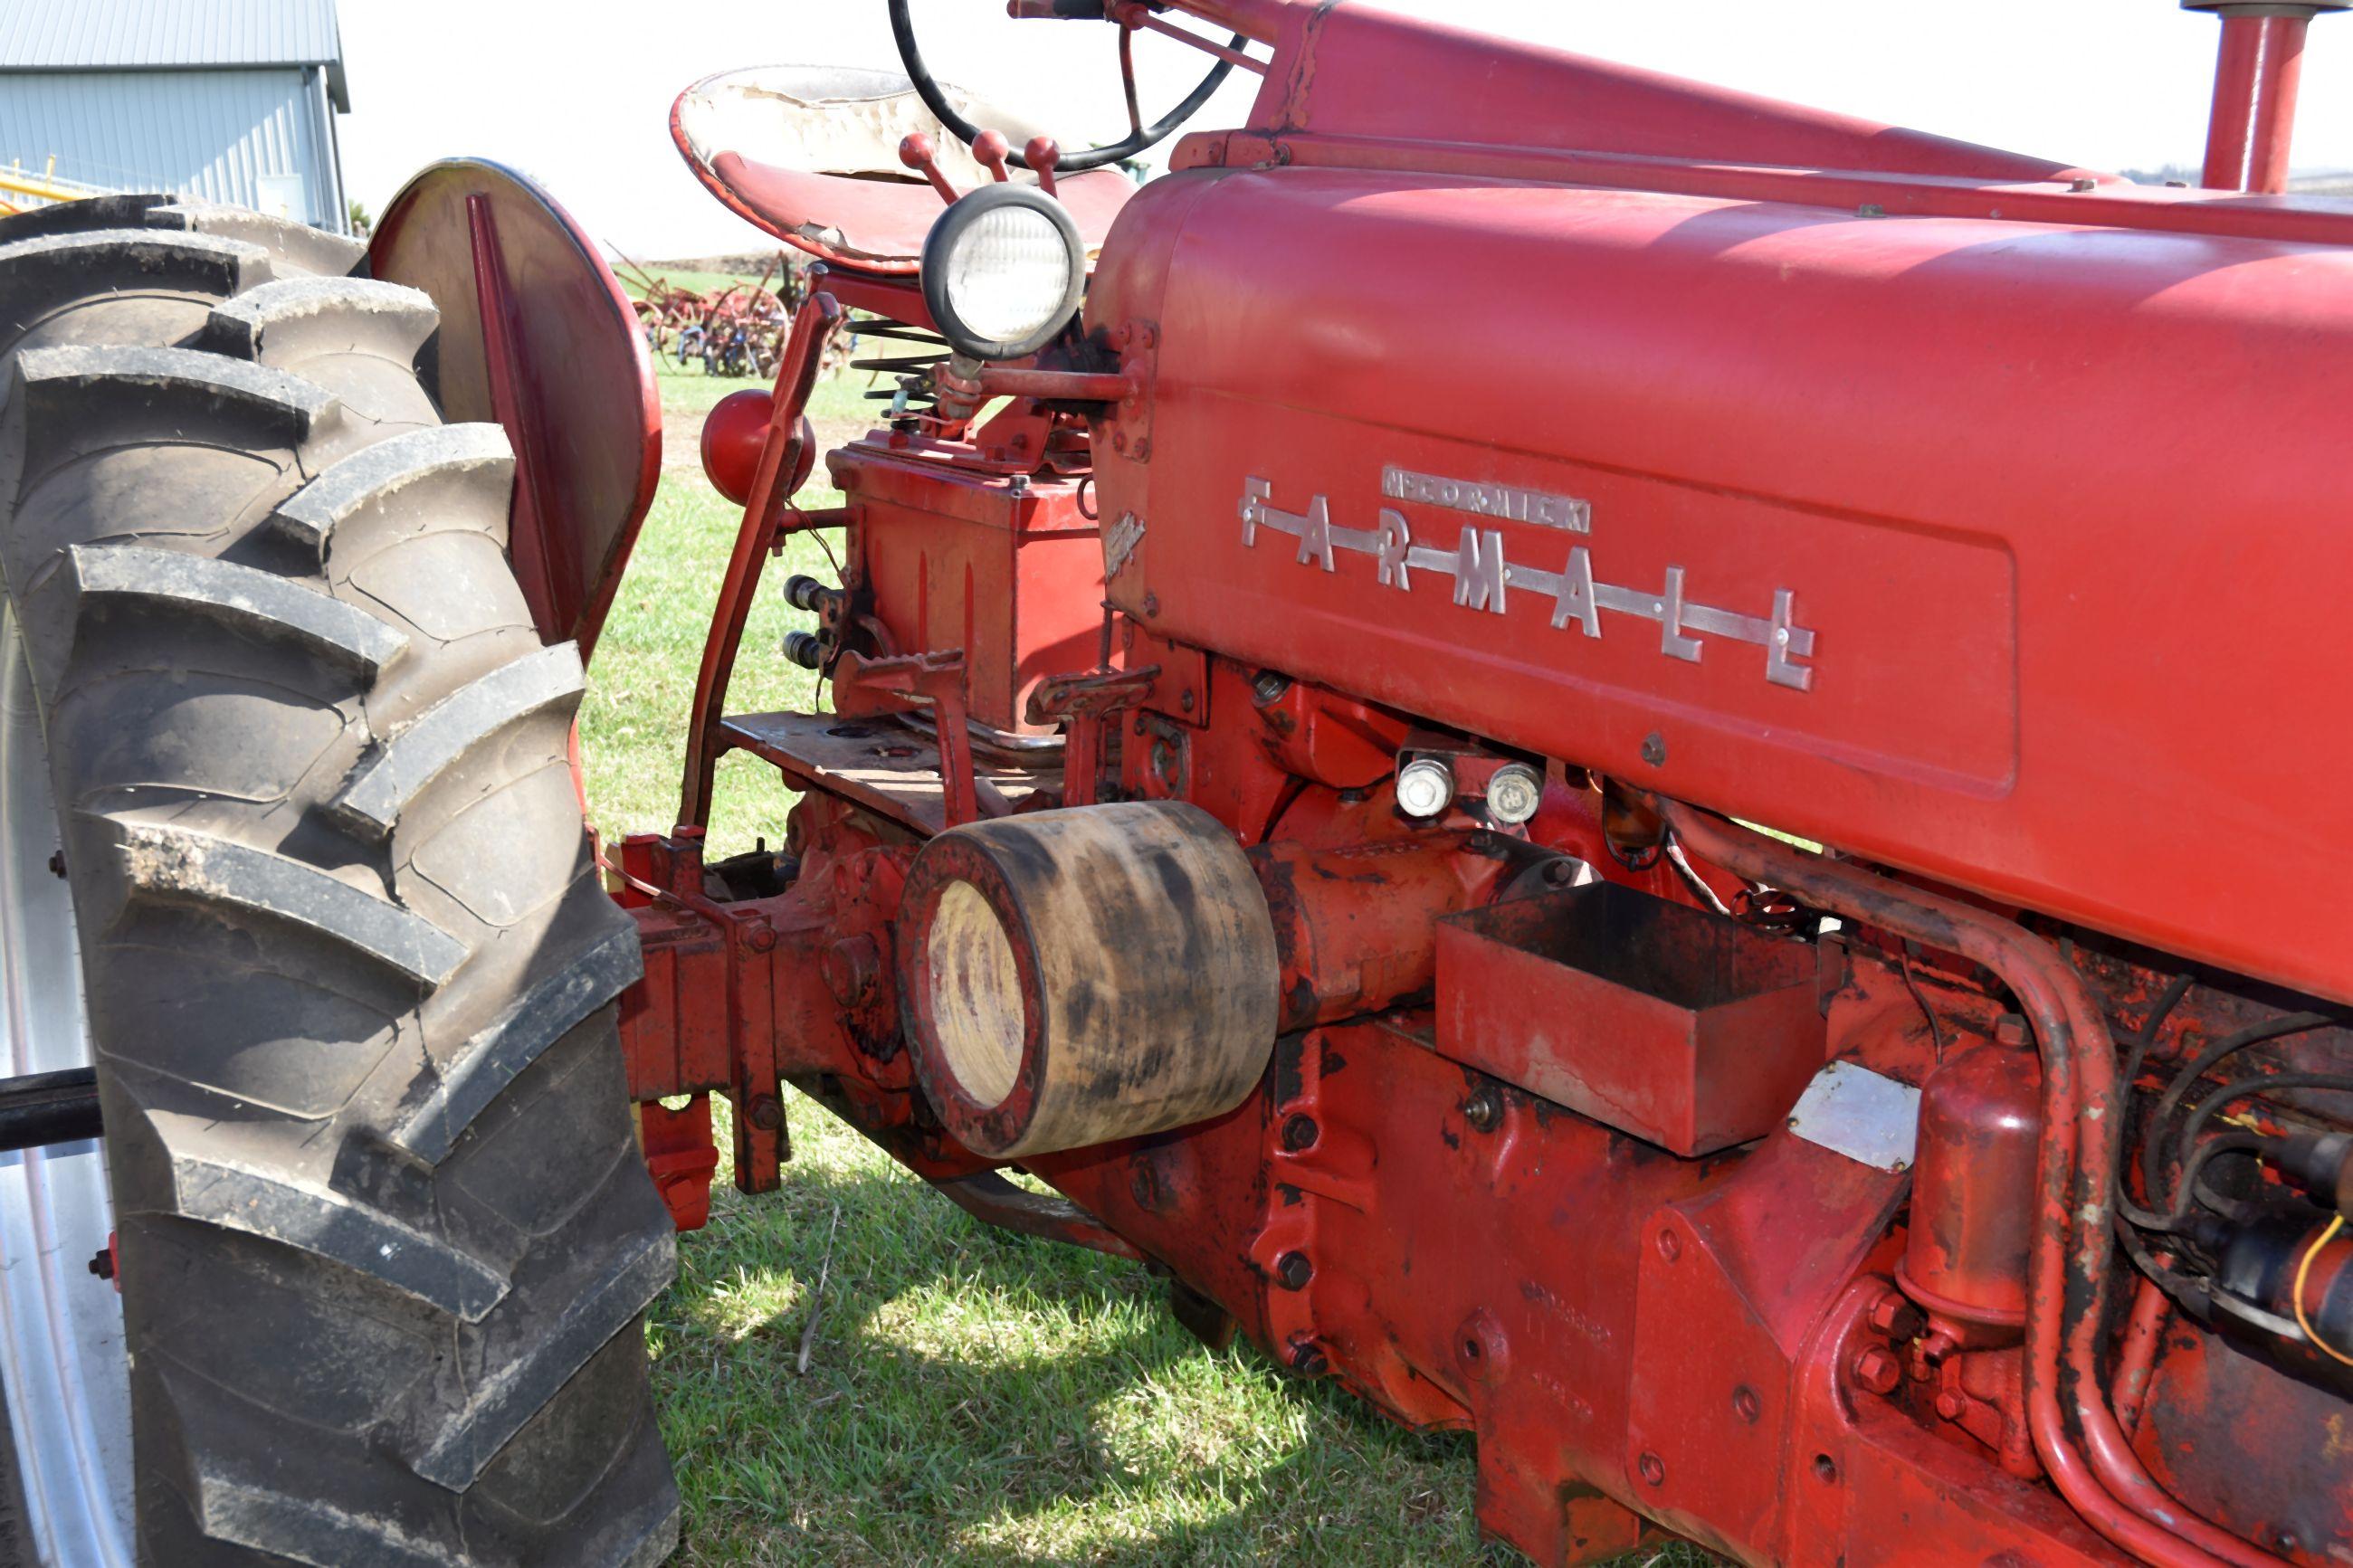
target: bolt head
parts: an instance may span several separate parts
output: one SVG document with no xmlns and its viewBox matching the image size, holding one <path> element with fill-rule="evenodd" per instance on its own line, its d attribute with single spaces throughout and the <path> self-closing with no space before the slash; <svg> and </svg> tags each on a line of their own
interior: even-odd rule
<svg viewBox="0 0 2353 1568">
<path fill-rule="evenodd" d="M 764 1131 L 773 1131 L 781 1127 L 784 1120 L 784 1112 L 780 1100 L 774 1096 L 759 1095 L 752 1100 L 746 1112 L 747 1118 L 753 1126 Z"/>
<path fill-rule="evenodd" d="M 1429 819 L 1442 814 L 1454 799 L 1455 788 L 1451 772 L 1440 759 L 1421 756 L 1408 763 L 1398 772 L 1396 790 L 1398 809 L 1409 817 Z"/>
<path fill-rule="evenodd" d="M 1462 1108 L 1466 1123 L 1478 1131 L 1490 1132 L 1499 1126 L 1504 1113 L 1503 1095 L 1493 1083 L 1482 1084 L 1470 1097 Z"/>
<path fill-rule="evenodd" d="M 1283 1149 L 1293 1152 L 1303 1152 L 1315 1142 L 1319 1134 L 1319 1130 L 1314 1119 L 1306 1114 L 1294 1114 L 1285 1120 L 1282 1130 L 1281 1138 Z"/>
<path fill-rule="evenodd" d="M 1856 1384 L 1870 1393 L 1884 1395 L 1894 1392 L 1902 1381 L 1902 1367 L 1896 1356 L 1883 1346 L 1873 1345 L 1863 1350 L 1855 1359 L 1853 1372 Z"/>
<path fill-rule="evenodd" d="M 1499 822 L 1514 826 L 1529 821 L 1536 813 L 1542 799 L 1543 781 L 1536 770 L 1524 763 L 1514 763 L 1498 769 L 1487 784 L 1486 805 L 1490 816 Z"/>
<path fill-rule="evenodd" d="M 1662 735 L 1655 731 L 1647 735 L 1641 743 L 1640 753 L 1643 762 L 1653 767 L 1662 766 L 1666 759 L 1666 747 Z"/>
<path fill-rule="evenodd" d="M 1296 1291 L 1304 1288 L 1312 1279 L 1314 1270 L 1311 1261 L 1303 1253 L 1294 1250 L 1284 1253 L 1278 1260 L 1275 1268 L 1275 1280 L 1286 1290 Z"/>
<path fill-rule="evenodd" d="M 1895 1291 L 1890 1290 L 1874 1304 L 1869 1316 L 1869 1321 L 1873 1330 L 1898 1342 L 1915 1339 L 1926 1328 L 1925 1316 L 1917 1306 Z"/>
</svg>

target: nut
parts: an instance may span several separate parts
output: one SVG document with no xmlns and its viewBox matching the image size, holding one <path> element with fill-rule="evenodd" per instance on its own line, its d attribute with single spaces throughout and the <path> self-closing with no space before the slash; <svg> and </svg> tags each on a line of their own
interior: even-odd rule
<svg viewBox="0 0 2353 1568">
<path fill-rule="evenodd" d="M 1925 1316 L 1915 1305 L 1894 1290 L 1888 1290 L 1873 1307 L 1868 1321 L 1874 1331 L 1896 1342 L 1905 1342 L 1916 1338 L 1926 1328 Z"/>
<path fill-rule="evenodd" d="M 1902 1370 L 1900 1363 L 1894 1354 L 1883 1346 L 1873 1345 L 1859 1352 L 1853 1363 L 1853 1376 L 1857 1384 L 1870 1393 L 1884 1395 L 1893 1393 L 1901 1383 Z"/>
</svg>

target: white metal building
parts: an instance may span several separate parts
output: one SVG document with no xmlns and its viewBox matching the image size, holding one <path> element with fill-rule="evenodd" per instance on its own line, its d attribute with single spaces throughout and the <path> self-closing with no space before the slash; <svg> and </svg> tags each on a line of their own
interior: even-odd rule
<svg viewBox="0 0 2353 1568">
<path fill-rule="evenodd" d="M 157 190 L 255 207 L 341 232 L 348 227 L 334 116 L 349 110 L 334 0 L 0 0 L 0 164 L 87 185 L 122 190 Z"/>
</svg>

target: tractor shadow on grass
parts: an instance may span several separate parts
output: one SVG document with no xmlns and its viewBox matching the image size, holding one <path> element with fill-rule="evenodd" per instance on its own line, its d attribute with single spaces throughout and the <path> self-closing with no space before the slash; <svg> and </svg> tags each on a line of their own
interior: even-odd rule
<svg viewBox="0 0 2353 1568">
<path fill-rule="evenodd" d="M 1479 1543 L 1472 1518 L 1473 1444 L 1463 1435 L 1418 1436 L 1395 1428 L 1335 1384 L 1290 1377 L 1255 1350 L 1206 1351 L 1168 1313 L 1165 1285 L 1135 1263 L 993 1230 L 939 1197 L 805 1100 L 791 1110 L 797 1154 L 779 1192 L 747 1201 L 722 1184 L 708 1230 L 682 1239 L 680 1280 L 649 1314 L 657 1394 L 688 1510 L 680 1565 L 821 1563 L 1077 1563 L 1134 1565 L 1298 1563 L 1519 1564 L 1516 1552 Z M 819 1270 L 827 1279 L 806 1375 L 796 1371 Z"/>
</svg>

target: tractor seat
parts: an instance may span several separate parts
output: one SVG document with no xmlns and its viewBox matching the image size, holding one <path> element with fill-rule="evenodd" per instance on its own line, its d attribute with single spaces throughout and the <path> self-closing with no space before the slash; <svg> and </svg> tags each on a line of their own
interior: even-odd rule
<svg viewBox="0 0 2353 1568">
<path fill-rule="evenodd" d="M 898 163 L 898 142 L 912 131 L 931 135 L 942 174 L 961 191 L 994 179 L 933 116 L 902 74 L 843 68 L 767 66 L 711 77 L 690 87 L 672 106 L 671 135 L 695 176 L 730 208 L 776 237 L 831 263 L 872 272 L 910 275 L 917 270 L 924 237 L 944 205 L 927 182 Z M 1136 185 L 1117 169 L 1105 168 L 1059 179 L 1056 191 L 1092 256 Z M 976 123 L 1000 130 L 1017 148 L 1039 132 L 1030 124 L 947 86 L 960 110 Z M 1014 179 L 1034 184 L 1034 176 L 1017 168 Z"/>
</svg>

